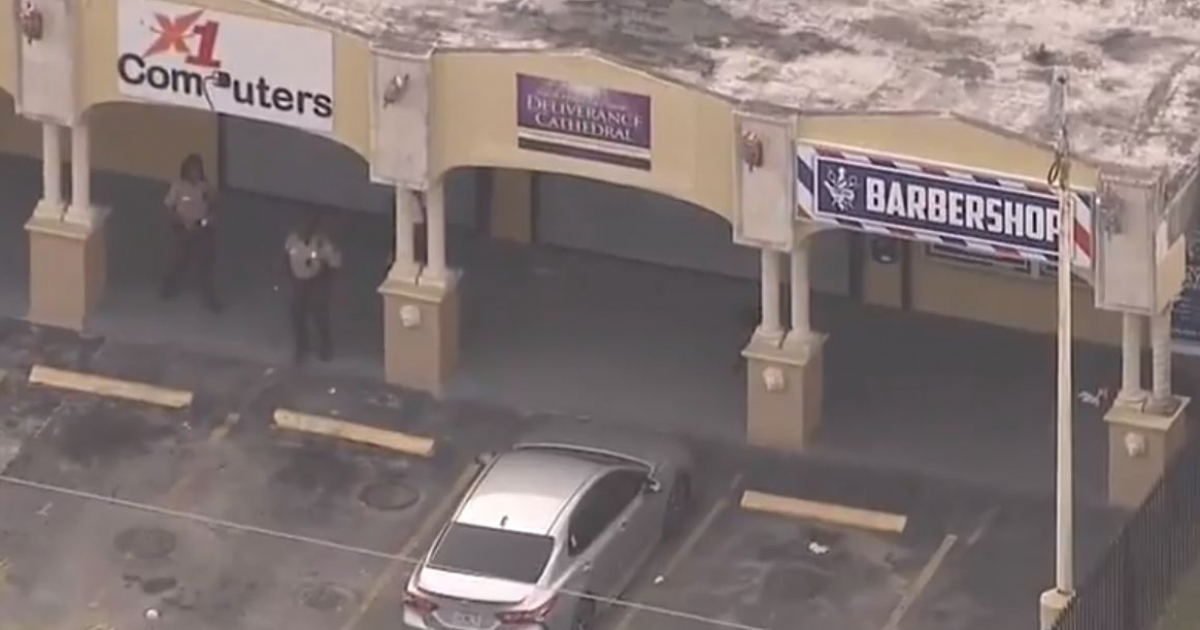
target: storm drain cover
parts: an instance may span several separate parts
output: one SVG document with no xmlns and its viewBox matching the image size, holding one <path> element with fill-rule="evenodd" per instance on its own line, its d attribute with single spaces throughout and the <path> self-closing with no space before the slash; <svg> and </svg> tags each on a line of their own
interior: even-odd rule
<svg viewBox="0 0 1200 630">
<path fill-rule="evenodd" d="M 166 558 L 175 550 L 177 543 L 176 535 L 166 529 L 155 527 L 136 527 L 124 530 L 117 535 L 114 542 L 115 548 L 125 556 L 142 560 L 154 560 Z"/>
<path fill-rule="evenodd" d="M 310 608 L 322 612 L 330 612 L 340 610 L 354 597 L 347 589 L 335 584 L 324 582 L 304 587 L 300 595 L 301 603 Z"/>
<path fill-rule="evenodd" d="M 359 496 L 362 503 L 377 510 L 386 511 L 396 511 L 405 509 L 416 503 L 420 496 L 418 492 L 402 482 L 394 480 L 384 480 L 372 483 L 363 488 Z"/>
</svg>

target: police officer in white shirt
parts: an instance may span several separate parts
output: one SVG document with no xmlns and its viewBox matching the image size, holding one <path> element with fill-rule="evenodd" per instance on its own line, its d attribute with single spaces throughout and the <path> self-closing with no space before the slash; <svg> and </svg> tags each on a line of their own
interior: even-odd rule
<svg viewBox="0 0 1200 630">
<path fill-rule="evenodd" d="M 331 359 L 333 351 L 330 318 L 331 291 L 334 272 L 342 266 L 341 253 L 323 228 L 323 216 L 314 213 L 296 230 L 287 237 L 285 245 L 289 270 L 293 280 L 293 292 L 291 306 L 291 322 L 294 338 L 295 362 L 300 363 L 306 359 L 309 351 L 308 327 L 311 322 L 316 328 L 319 358 L 324 361 Z"/>
<path fill-rule="evenodd" d="M 221 306 L 216 294 L 214 272 L 216 252 L 215 236 L 212 224 L 212 204 L 215 196 L 212 188 L 206 178 L 202 161 L 199 155 L 191 154 L 184 159 L 180 167 L 179 179 L 173 183 L 163 203 L 171 212 L 172 226 L 176 236 L 176 248 L 174 258 L 162 283 L 160 294 L 166 300 L 177 295 L 189 271 L 194 268 L 202 296 L 210 310 L 217 313 Z"/>
</svg>

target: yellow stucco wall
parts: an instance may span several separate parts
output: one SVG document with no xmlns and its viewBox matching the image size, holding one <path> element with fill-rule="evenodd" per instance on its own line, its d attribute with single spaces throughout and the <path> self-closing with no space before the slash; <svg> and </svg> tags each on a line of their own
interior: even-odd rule
<svg viewBox="0 0 1200 630">
<path fill-rule="evenodd" d="M 1057 328 L 1057 281 L 1052 277 L 1036 278 L 998 270 L 994 272 L 961 267 L 926 256 L 924 247 L 914 247 L 912 288 L 914 309 L 925 312 L 958 317 L 1042 333 L 1053 333 Z M 1103 344 L 1120 344 L 1120 314 L 1095 309 L 1092 288 L 1081 284 L 1075 289 L 1074 320 L 1076 338 Z"/>
<path fill-rule="evenodd" d="M 367 43 L 354 36 L 334 33 L 334 97 L 336 102 L 333 139 L 346 145 L 362 155 L 368 155 L 370 121 L 368 83 L 371 56 Z M 85 3 L 84 21 L 85 45 L 88 52 L 84 57 L 85 73 L 82 101 L 85 107 L 101 103 L 128 101 L 137 101 L 120 93 L 117 71 L 117 19 L 119 2 L 114 1 Z M 194 0 L 187 5 L 206 7 L 217 11 L 297 25 L 313 26 L 294 16 L 243 0 Z"/>
<path fill-rule="evenodd" d="M 433 62 L 434 82 L 431 106 L 434 122 L 430 172 L 436 177 L 457 166 L 493 166 L 570 174 L 654 191 L 696 204 L 728 218 L 732 216 L 734 200 L 732 155 L 735 149 L 733 109 L 726 101 L 600 59 L 579 54 L 537 53 L 444 52 L 436 55 Z M 651 98 L 651 170 L 645 171 L 518 149 L 517 140 L 516 77 L 519 73 L 645 95 Z"/>
<path fill-rule="evenodd" d="M 14 0 L 0 0 L 0 90 L 11 94 L 15 92 L 15 88 L 17 76 L 16 71 L 16 44 L 9 40 L 10 35 L 17 32 L 15 24 Z"/>
</svg>

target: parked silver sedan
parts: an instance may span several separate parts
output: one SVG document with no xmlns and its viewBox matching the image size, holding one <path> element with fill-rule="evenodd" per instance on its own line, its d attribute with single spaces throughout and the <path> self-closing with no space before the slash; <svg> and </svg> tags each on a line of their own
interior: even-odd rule
<svg viewBox="0 0 1200 630">
<path fill-rule="evenodd" d="M 588 630 L 609 599 L 621 595 L 660 541 L 679 533 L 690 503 L 692 460 L 687 450 L 670 439 L 565 423 L 532 434 L 486 464 L 406 586 L 403 619 L 405 627 L 426 630 Z"/>
</svg>

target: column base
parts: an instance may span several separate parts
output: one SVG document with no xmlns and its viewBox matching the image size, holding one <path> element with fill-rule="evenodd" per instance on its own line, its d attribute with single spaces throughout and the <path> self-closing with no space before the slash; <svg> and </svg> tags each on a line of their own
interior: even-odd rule
<svg viewBox="0 0 1200 630">
<path fill-rule="evenodd" d="M 1165 414 L 1155 413 L 1142 401 L 1132 402 L 1118 400 L 1105 415 L 1109 438 L 1109 478 L 1108 499 L 1111 506 L 1135 510 L 1143 503 L 1187 439 L 1187 425 L 1185 413 L 1191 399 L 1179 397 L 1177 404 Z"/>
<path fill-rule="evenodd" d="M 778 342 L 772 336 L 755 334 L 742 353 L 747 362 L 747 443 L 753 446 L 792 452 L 802 452 L 809 444 L 813 433 L 821 422 L 823 383 L 823 349 L 827 336 L 817 333 L 798 335 L 791 333 Z"/>
<path fill-rule="evenodd" d="M 1056 589 L 1051 589 L 1042 593 L 1039 599 L 1039 627 L 1043 630 L 1051 630 L 1058 619 L 1074 596 L 1072 592 L 1063 592 Z"/>
<path fill-rule="evenodd" d="M 452 273 L 435 285 L 422 284 L 416 276 L 410 280 L 390 277 L 377 289 L 384 299 L 385 378 L 389 383 L 428 392 L 439 397 L 443 396 L 445 384 L 457 365 L 459 333 L 459 296 L 457 288 L 457 275 Z"/>
<path fill-rule="evenodd" d="M 29 236 L 30 256 L 30 303 L 27 318 L 33 323 L 83 331 L 90 314 L 105 293 L 107 279 L 107 261 L 105 219 L 108 213 L 105 209 L 93 208 L 90 223 L 84 224 L 52 218 L 54 208 L 42 208 L 24 225 Z"/>
</svg>

